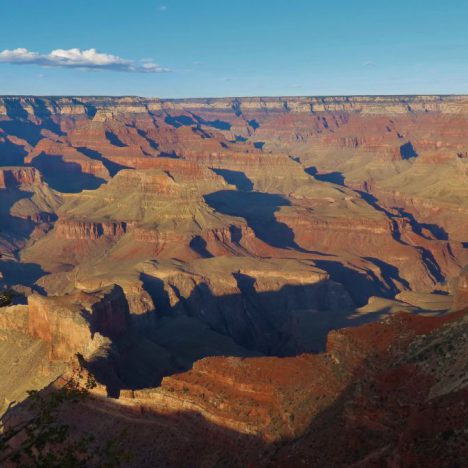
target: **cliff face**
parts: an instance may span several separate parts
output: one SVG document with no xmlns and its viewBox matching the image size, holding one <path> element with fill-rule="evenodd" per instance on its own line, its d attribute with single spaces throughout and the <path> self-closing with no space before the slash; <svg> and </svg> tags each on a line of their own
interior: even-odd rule
<svg viewBox="0 0 468 468">
<path fill-rule="evenodd" d="M 8 342 L 21 335 L 26 340 L 17 352 L 31 351 L 32 368 L 50 377 L 59 375 L 53 367 L 79 363 L 99 381 L 99 404 L 74 416 L 84 424 L 104 413 L 103 428 L 130 418 L 167 428 L 170 434 L 158 434 L 173 464 L 181 463 L 177 447 L 194 450 L 181 439 L 176 421 L 192 435 L 199 422 L 212 437 L 207 449 L 205 437 L 189 439 L 208 463 L 219 454 L 245 453 L 253 465 L 261 464 L 254 454 L 265 452 L 265 464 L 326 465 L 440 462 L 433 450 L 416 439 L 414 434 L 428 426 L 428 441 L 461 434 L 462 422 L 455 412 L 442 410 L 448 421 L 441 436 L 432 404 L 460 402 L 466 390 L 462 358 L 464 320 L 393 315 L 398 310 L 439 316 L 467 304 L 465 267 L 468 262 L 468 98 L 464 96 L 354 96 L 162 100 L 133 97 L 0 97 L 0 287 L 14 287 L 20 294 L 14 301 L 28 303 L 0 310 L 0 325 Z M 438 342 L 455 362 L 437 360 Z M 387 321 L 354 329 L 346 328 L 387 317 Z M 275 444 L 297 438 L 293 449 Z M 0 356 L 13 356 L 6 346 L 0 346 Z M 448 336 L 458 343 L 456 353 L 449 346 Z M 119 403 L 106 400 L 105 396 L 121 397 Z"/>
<path fill-rule="evenodd" d="M 69 403 L 61 411 L 61 421 L 73 424 L 73 434 L 78 436 L 91 430 L 104 441 L 117 431 L 124 430 L 128 438 L 127 449 L 132 456 L 128 465 L 157 464 L 181 465 L 190 456 L 197 456 L 197 466 L 215 466 L 228 458 L 235 467 L 250 463 L 260 466 L 364 465 L 379 466 L 414 463 L 423 466 L 456 466 L 466 458 L 466 388 L 467 314 L 465 310 L 443 317 L 424 317 L 401 313 L 382 321 L 330 333 L 326 353 L 285 358 L 263 357 L 210 357 L 196 362 L 192 369 L 165 377 L 159 387 L 121 391 L 118 400 L 105 399 L 107 389 L 100 384 L 92 392 L 92 398 L 82 403 Z M 70 373 L 53 383 L 60 387 Z M 20 414 L 23 409 L 20 405 L 11 412 Z M 157 440 L 158 451 L 149 442 Z"/>
<path fill-rule="evenodd" d="M 468 113 L 468 99 L 463 96 L 360 96 L 352 97 L 241 98 L 166 100 L 131 97 L 112 98 L 104 97 L 0 97 L 0 156 L 19 165 L 1 170 L 0 194 L 7 227 L 2 233 L 0 247 L 11 263 L 0 267 L 7 284 L 21 283 L 21 264 L 37 265 L 37 274 L 24 276 L 23 286 L 44 287 L 51 292 L 72 291 L 79 282 L 105 286 L 114 282 L 124 287 L 133 313 L 151 315 L 153 309 L 190 315 L 241 342 L 280 331 L 297 329 L 306 319 L 303 310 L 317 310 L 327 323 L 339 323 L 372 296 L 394 297 L 402 291 L 413 290 L 425 294 L 444 289 L 468 261 L 466 245 L 466 160 L 464 146 L 468 139 L 465 123 Z M 288 261 L 308 262 L 307 273 L 320 269 L 328 278 L 324 287 L 296 284 L 288 279 L 276 284 L 277 290 L 264 293 L 257 288 L 262 279 L 232 269 L 234 257 L 241 266 L 253 258 L 273 258 L 277 276 L 289 270 Z M 234 312 L 226 323 L 220 318 L 228 300 L 245 311 L 255 325 L 247 334 L 249 320 Z M 223 281 L 195 272 L 194 263 L 202 259 Z M 139 276 L 147 274 L 164 294 L 151 293 Z M 278 303 L 288 312 L 279 326 L 276 311 Z M 291 349 L 299 337 L 285 337 L 284 349 Z M 343 309 L 340 319 L 325 314 L 339 307 Z M 173 273 L 165 275 L 165 263 L 170 263 Z M 146 267 L 159 261 L 157 269 Z"/>
<path fill-rule="evenodd" d="M 136 114 L 165 110 L 169 111 L 178 110 L 210 110 L 222 112 L 261 111 L 270 111 L 303 113 L 333 111 L 396 114 L 405 114 L 409 112 L 420 112 L 433 111 L 453 114 L 468 112 L 468 98 L 464 96 L 365 96 L 321 97 L 275 97 L 183 99 L 174 100 L 153 98 L 126 97 L 25 97 L 4 96 L 0 98 L 0 115 L 12 117 L 34 117 L 41 118 L 53 115 L 62 115 L 93 117 L 97 120 L 113 116 L 117 113 Z"/>
<path fill-rule="evenodd" d="M 28 307 L 27 335 L 45 341 L 49 347 L 49 359 L 67 361 L 75 357 L 76 353 L 82 354 L 86 357 L 96 352 L 105 342 L 104 337 L 115 339 L 126 331 L 129 321 L 128 306 L 120 288 L 109 289 L 89 294 L 82 292 L 73 296 L 47 297 L 36 295 L 29 296 Z"/>
</svg>

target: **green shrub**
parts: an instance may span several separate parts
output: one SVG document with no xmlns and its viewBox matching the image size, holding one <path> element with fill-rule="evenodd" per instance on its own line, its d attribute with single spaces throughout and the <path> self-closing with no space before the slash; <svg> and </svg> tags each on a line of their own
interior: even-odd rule
<svg viewBox="0 0 468 468">
<path fill-rule="evenodd" d="M 5 291 L 0 293 L 0 307 L 4 307 L 10 305 L 12 302 L 13 298 L 15 295 L 14 291 L 12 290 L 7 290 Z"/>
</svg>

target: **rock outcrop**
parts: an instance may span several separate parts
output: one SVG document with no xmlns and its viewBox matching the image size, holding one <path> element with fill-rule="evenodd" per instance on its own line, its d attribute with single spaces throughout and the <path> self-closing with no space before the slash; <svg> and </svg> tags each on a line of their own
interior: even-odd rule
<svg viewBox="0 0 468 468">
<path fill-rule="evenodd" d="M 80 432 L 90 427 L 105 438 L 119 426 L 130 430 L 136 465 L 179 465 L 196 455 L 202 467 L 223 464 L 263 466 L 333 466 L 462 465 L 467 415 L 462 403 L 466 398 L 466 312 L 454 312 L 468 305 L 467 265 L 468 261 L 468 98 L 464 96 L 394 96 L 243 98 L 166 100 L 134 97 L 10 97 L 0 97 L 0 287 L 16 289 L 18 305 L 0 309 L 0 357 L 12 361 L 14 353 L 25 357 L 0 390 L 0 403 L 5 410 L 13 399 L 25 398 L 28 385 L 37 390 L 61 375 L 60 384 L 77 364 L 97 378 L 96 400 L 66 410 L 63 417 L 75 421 Z"/>
<path fill-rule="evenodd" d="M 112 287 L 107 289 L 88 293 L 80 292 L 67 296 L 47 297 L 36 294 L 29 297 L 28 304 L 28 313 L 27 334 L 43 341 L 49 346 L 49 359 L 66 361 L 74 358 L 78 352 L 88 358 L 94 353 L 106 342 L 105 338 L 115 339 L 126 331 L 129 323 L 128 305 L 120 288 Z"/>
</svg>

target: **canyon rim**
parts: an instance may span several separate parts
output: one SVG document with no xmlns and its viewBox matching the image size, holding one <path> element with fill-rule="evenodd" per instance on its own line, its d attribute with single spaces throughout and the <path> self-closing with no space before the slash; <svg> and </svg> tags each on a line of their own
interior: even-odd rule
<svg viewBox="0 0 468 468">
<path fill-rule="evenodd" d="M 0 468 L 178 467 L 463 468 L 468 461 L 468 119 L 467 2 L 395 2 L 298 0 L 174 1 L 76 0 L 5 2 L 0 43 Z"/>
</svg>

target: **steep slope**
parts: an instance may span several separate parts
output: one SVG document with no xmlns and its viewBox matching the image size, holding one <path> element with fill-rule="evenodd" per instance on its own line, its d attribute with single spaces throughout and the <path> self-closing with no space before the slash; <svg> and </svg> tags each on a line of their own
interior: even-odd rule
<svg viewBox="0 0 468 468">
<path fill-rule="evenodd" d="M 104 442 L 124 429 L 126 434 L 122 442 L 131 456 L 128 466 L 179 466 L 188 456 L 196 458 L 195 466 L 215 466 L 228 461 L 231 466 L 244 466 L 249 463 L 259 466 L 380 466 L 390 464 L 425 466 L 461 466 L 467 454 L 466 433 L 467 361 L 467 309 L 442 317 L 423 317 L 401 312 L 381 322 L 330 332 L 326 353 L 285 358 L 261 358 L 211 357 L 197 362 L 191 370 L 164 378 L 160 387 L 120 392 L 119 400 L 105 399 L 107 389 L 100 385 L 92 391 L 93 398 L 80 403 L 66 403 L 60 414 L 61 421 L 72 425 L 74 435 L 91 430 Z M 7 421 L 28 416 L 27 406 L 19 405 L 9 411 Z M 65 376 L 54 383 L 58 387 L 68 380 Z"/>
</svg>

